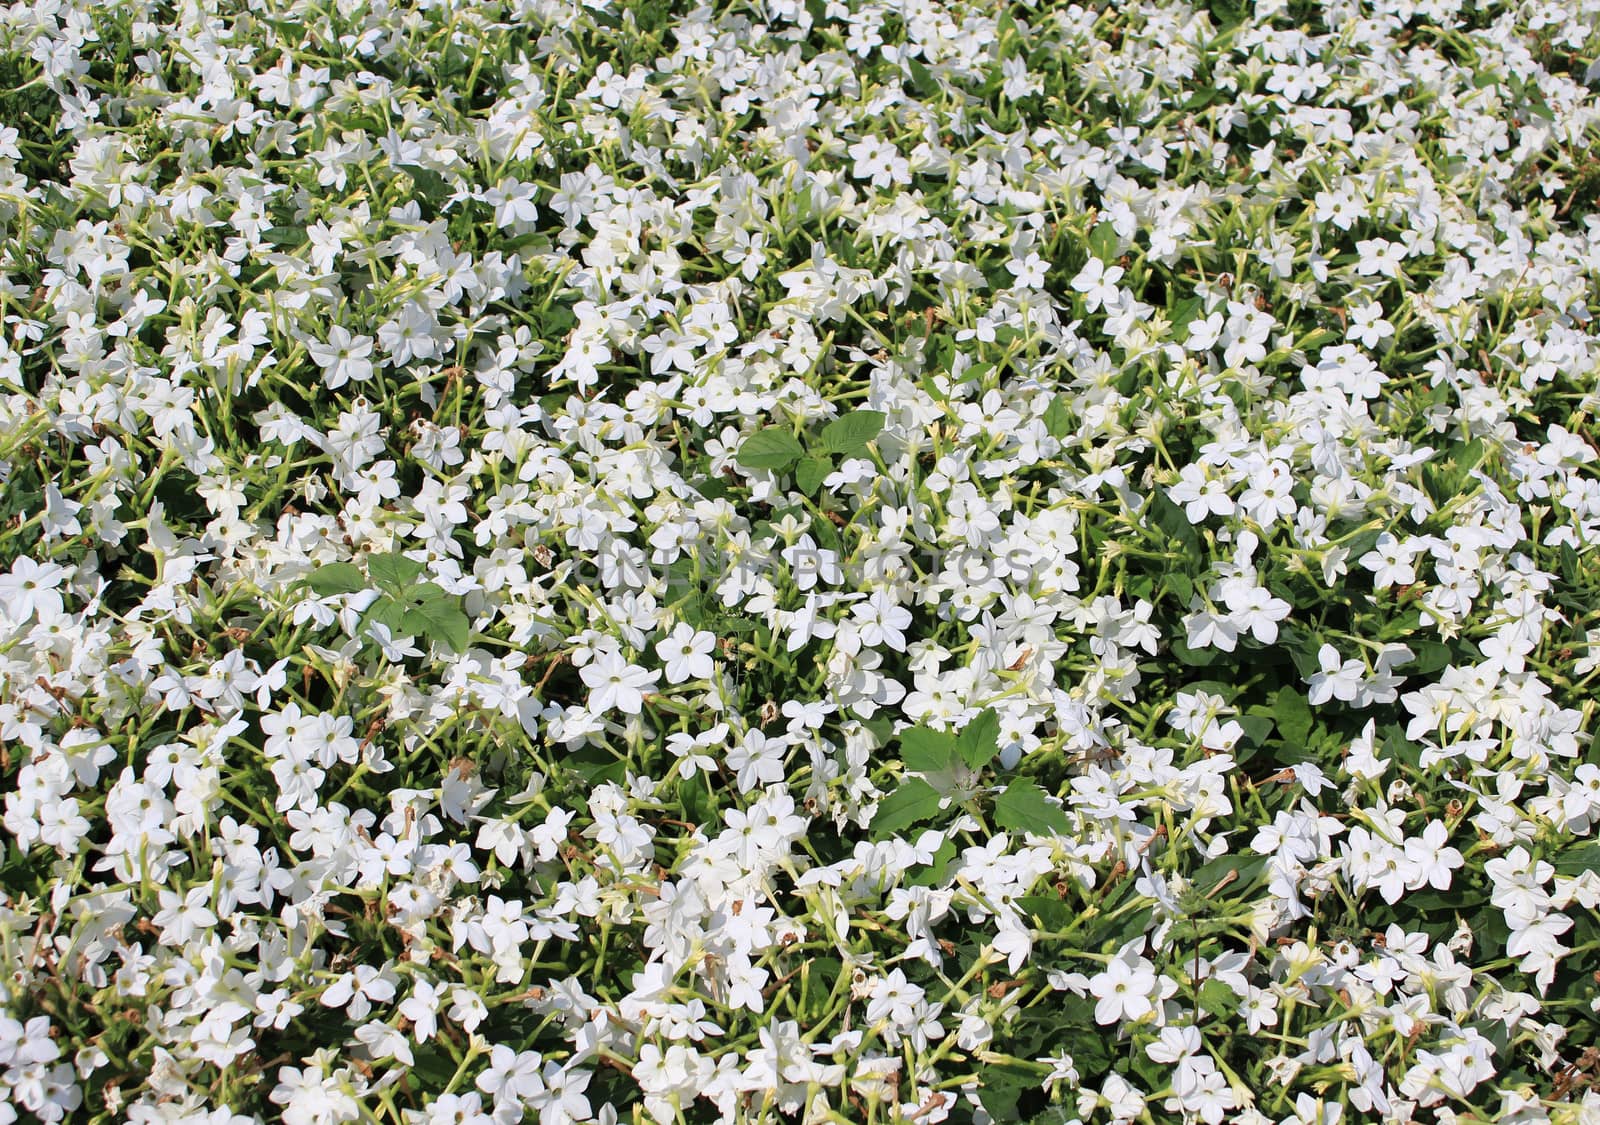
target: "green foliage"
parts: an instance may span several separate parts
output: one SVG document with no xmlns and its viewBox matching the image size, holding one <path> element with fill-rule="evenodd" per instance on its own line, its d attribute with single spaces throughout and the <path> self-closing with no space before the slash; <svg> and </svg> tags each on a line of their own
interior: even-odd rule
<svg viewBox="0 0 1600 1125">
<path fill-rule="evenodd" d="M 471 622 L 457 599 L 433 581 L 417 581 L 426 570 L 423 564 L 400 553 L 373 554 L 367 557 L 367 576 L 351 563 L 337 563 L 320 566 L 305 580 L 312 590 L 322 596 L 353 594 L 370 588 L 368 578 L 381 591 L 363 613 L 362 628 L 379 623 L 394 637 L 406 635 L 442 642 L 451 652 L 465 652 L 471 637 Z"/>
</svg>

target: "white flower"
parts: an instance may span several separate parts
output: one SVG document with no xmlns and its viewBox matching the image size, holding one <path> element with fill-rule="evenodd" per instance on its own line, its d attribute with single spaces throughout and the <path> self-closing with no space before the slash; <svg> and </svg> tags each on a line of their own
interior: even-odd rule
<svg viewBox="0 0 1600 1125">
<path fill-rule="evenodd" d="M 711 655 L 716 643 L 716 637 L 712 633 L 695 629 L 692 625 L 681 622 L 674 627 L 674 631 L 655 645 L 656 655 L 665 661 L 665 674 L 669 683 L 677 684 L 694 679 L 709 679 L 715 671 Z"/>
<path fill-rule="evenodd" d="M 1323 644 L 1318 651 L 1319 670 L 1307 678 L 1310 688 L 1308 696 L 1312 705 L 1321 705 L 1335 699 L 1345 702 L 1352 702 L 1357 698 L 1365 677 L 1366 668 L 1359 660 L 1342 661 L 1337 650 L 1331 644 Z"/>
<path fill-rule="evenodd" d="M 598 714 L 614 709 L 625 714 L 637 714 L 642 708 L 645 693 L 653 689 L 660 673 L 634 666 L 616 650 L 607 650 L 596 654 L 595 658 L 580 671 L 581 679 L 591 690 L 588 702 L 588 708 Z"/>
<path fill-rule="evenodd" d="M 1152 966 L 1142 960 L 1132 963 L 1122 958 L 1113 958 L 1104 969 L 1089 980 L 1089 990 L 1097 999 L 1095 1014 L 1096 1021 L 1101 1024 L 1113 1024 L 1124 1020 L 1138 1021 L 1153 1013 L 1152 994 L 1155 990 L 1156 975 Z"/>
</svg>

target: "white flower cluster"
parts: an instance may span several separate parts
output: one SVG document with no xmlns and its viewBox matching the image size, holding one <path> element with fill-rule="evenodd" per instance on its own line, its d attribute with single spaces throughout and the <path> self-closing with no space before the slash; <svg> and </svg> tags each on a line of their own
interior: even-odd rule
<svg viewBox="0 0 1600 1125">
<path fill-rule="evenodd" d="M 1592 740 L 1600 662 L 1600 97 L 1600 0 L 1136 0 L 1116 5 L 955 0 L 758 0 L 676 5 L 625 0 L 29 0 L 0 11 L 0 1121 L 454 1125 L 614 1122 L 1440 1123 L 1600 1122 L 1600 761 Z"/>
</svg>

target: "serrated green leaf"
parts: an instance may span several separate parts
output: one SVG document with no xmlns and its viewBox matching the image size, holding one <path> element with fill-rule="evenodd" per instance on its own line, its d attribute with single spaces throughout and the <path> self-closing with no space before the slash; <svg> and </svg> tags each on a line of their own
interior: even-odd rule
<svg viewBox="0 0 1600 1125">
<path fill-rule="evenodd" d="M 880 434 L 886 422 L 886 415 L 879 411 L 860 409 L 844 414 L 827 424 L 822 431 L 821 437 L 825 448 L 844 457 L 860 457 L 866 454 L 868 444 Z"/>
<path fill-rule="evenodd" d="M 770 470 L 782 472 L 801 459 L 804 452 L 798 441 L 786 427 L 769 425 L 747 438 L 736 455 L 736 461 L 745 468 Z"/>
<path fill-rule="evenodd" d="M 357 592 L 367 588 L 367 579 L 360 569 L 353 564 L 345 562 L 337 562 L 319 567 L 307 579 L 308 584 L 314 592 L 322 596 L 327 596 Z"/>
<path fill-rule="evenodd" d="M 934 818 L 940 812 L 941 796 L 931 785 L 921 779 L 913 778 L 904 781 L 892 792 L 880 802 L 872 822 L 872 834 L 880 839 L 891 836 L 916 823 Z"/>
<path fill-rule="evenodd" d="M 1065 835 L 1070 833 L 1071 827 L 1062 809 L 1049 802 L 1043 789 L 1034 781 L 1015 777 L 995 800 L 994 817 L 998 825 L 1012 831 L 1031 832 L 1040 835 L 1056 834 Z"/>
<path fill-rule="evenodd" d="M 1000 724 L 998 715 L 990 708 L 985 708 L 961 730 L 957 738 L 957 750 L 962 760 L 973 770 L 983 769 L 999 752 L 999 740 Z"/>
</svg>

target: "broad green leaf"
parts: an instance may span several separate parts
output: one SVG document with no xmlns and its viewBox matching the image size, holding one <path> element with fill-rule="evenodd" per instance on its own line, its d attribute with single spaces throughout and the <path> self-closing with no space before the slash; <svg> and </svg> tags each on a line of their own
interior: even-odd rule
<svg viewBox="0 0 1600 1125">
<path fill-rule="evenodd" d="M 1152 492 L 1147 510 L 1157 526 L 1165 535 L 1168 541 L 1176 544 L 1186 552 L 1193 554 L 1201 552 L 1199 534 L 1190 522 L 1184 509 L 1170 499 L 1164 490 L 1158 489 Z"/>
<path fill-rule="evenodd" d="M 1243 730 L 1246 738 L 1254 745 L 1262 745 L 1271 734 L 1274 724 L 1273 718 L 1267 716 L 1245 714 L 1237 717 L 1237 721 Z"/>
<path fill-rule="evenodd" d="M 821 434 L 824 446 L 831 451 L 845 457 L 860 457 L 866 453 L 868 444 L 880 434 L 886 422 L 886 415 L 878 411 L 861 409 L 844 414 L 827 424 Z"/>
<path fill-rule="evenodd" d="M 920 726 L 905 729 L 900 735 L 902 759 L 907 769 L 919 773 L 939 773 L 949 770 L 953 765 L 957 750 L 957 738 L 951 734 Z"/>
<path fill-rule="evenodd" d="M 369 572 L 374 582 L 388 590 L 397 593 L 412 585 L 425 569 L 422 564 L 399 553 L 373 554 L 368 561 Z"/>
<path fill-rule="evenodd" d="M 914 886 L 938 886 L 944 882 L 949 864 L 957 855 L 957 848 L 953 840 L 946 839 L 935 852 L 932 864 L 914 871 L 906 878 L 906 884 Z"/>
<path fill-rule="evenodd" d="M 1192 597 L 1194 590 L 1193 583 L 1189 576 L 1179 571 L 1172 571 L 1165 575 L 1163 581 L 1163 589 L 1168 591 L 1181 603 L 1186 606 Z"/>
<path fill-rule="evenodd" d="M 1216 979 L 1207 979 L 1200 988 L 1197 999 L 1200 1009 L 1217 1018 L 1230 1019 L 1237 1013 L 1240 1001 L 1238 996 L 1231 987 Z"/>
<path fill-rule="evenodd" d="M 298 226 L 275 226 L 267 229 L 263 234 L 263 240 L 275 246 L 287 248 L 297 247 L 308 243 L 308 235 L 304 227 Z"/>
<path fill-rule="evenodd" d="M 1180 663 L 1193 667 L 1206 667 L 1215 663 L 1224 655 L 1214 648 L 1204 647 L 1197 649 L 1190 648 L 1183 639 L 1174 637 L 1171 642 L 1171 651 Z"/>
<path fill-rule="evenodd" d="M 1225 885 L 1234 887 L 1240 890 L 1247 888 L 1266 866 L 1266 857 L 1262 856 L 1228 854 L 1209 861 L 1196 870 L 1191 877 L 1192 886 L 1202 892 L 1212 892 Z"/>
<path fill-rule="evenodd" d="M 893 835 L 918 822 L 931 819 L 940 812 L 941 795 L 924 780 L 913 778 L 904 781 L 891 793 L 880 802 L 872 822 L 872 832 L 876 837 L 883 838 Z"/>
<path fill-rule="evenodd" d="M 1287 743 L 1297 746 L 1305 746 L 1315 722 L 1307 697 L 1294 685 L 1284 685 L 1274 695 L 1272 701 L 1272 715 L 1281 738 Z"/>
<path fill-rule="evenodd" d="M 815 495 L 833 469 L 832 463 L 828 458 L 814 455 L 805 457 L 799 464 L 796 470 L 796 482 L 801 491 L 808 495 Z"/>
<path fill-rule="evenodd" d="M 1021 1120 L 1018 1104 L 1023 1095 L 1037 1090 L 1039 1083 L 1038 1076 L 1013 1069 L 1007 1070 L 990 1063 L 983 1068 L 982 1078 L 977 1093 L 982 1106 L 992 1120 L 1002 1122 L 1016 1122 Z"/>
<path fill-rule="evenodd" d="M 1287 648 L 1296 669 L 1302 677 L 1308 678 L 1320 671 L 1319 652 L 1322 642 L 1320 635 L 1291 621 L 1283 624 L 1280 628 L 1279 645 Z"/>
<path fill-rule="evenodd" d="M 990 362 L 978 362 L 970 365 L 961 373 L 959 381 L 962 385 L 973 383 L 981 384 L 984 379 L 994 370 L 994 364 Z M 1009 273 L 1005 276 L 1009 278 Z"/>
<path fill-rule="evenodd" d="M 1419 675 L 1429 675 L 1443 669 L 1452 662 L 1453 654 L 1450 646 L 1436 641 L 1407 638 L 1407 643 L 1414 653 L 1413 659 L 1403 666 L 1410 672 Z"/>
<path fill-rule="evenodd" d="M 1168 315 L 1174 335 L 1179 338 L 1186 338 L 1186 330 L 1193 321 L 1199 318 L 1203 310 L 1203 300 L 1197 296 L 1192 296 L 1176 302 L 1169 311 Z"/>
<path fill-rule="evenodd" d="M 1088 240 L 1089 251 L 1104 263 L 1109 265 L 1117 260 L 1120 243 L 1120 238 L 1110 222 L 1101 222 L 1090 233 Z"/>
<path fill-rule="evenodd" d="M 1042 419 L 1049 434 L 1058 440 L 1064 439 L 1072 433 L 1073 425 L 1070 413 L 1065 403 L 1065 396 L 1058 394 L 1053 396 L 1043 415 Z"/>
<path fill-rule="evenodd" d="M 362 623 L 363 629 L 374 623 L 381 624 L 387 627 L 392 635 L 402 635 L 405 631 L 404 618 L 407 606 L 392 597 L 384 595 L 376 599 L 368 608 L 363 616 Z"/>
<path fill-rule="evenodd" d="M 1041 924 L 1041 929 L 1054 931 L 1066 929 L 1077 916 L 1077 910 L 1055 895 L 1027 895 L 1017 900 L 1017 905 L 1029 915 L 1037 918 Z"/>
<path fill-rule="evenodd" d="M 802 457 L 803 451 L 798 441 L 787 428 L 779 426 L 769 426 L 758 431 L 746 439 L 735 458 L 742 467 L 754 469 L 768 469 L 780 472 L 785 471 Z"/>
<path fill-rule="evenodd" d="M 1600 871 L 1600 841 L 1591 841 L 1584 844 L 1565 849 L 1553 858 L 1553 865 L 1558 874 L 1576 876 L 1588 871 Z"/>
<path fill-rule="evenodd" d="M 307 579 L 309 585 L 317 594 L 325 596 L 358 592 L 367 588 L 367 579 L 358 567 L 348 562 L 337 562 L 319 567 Z"/>
<path fill-rule="evenodd" d="M 1034 781 L 1015 777 L 1004 791 L 995 798 L 994 819 L 999 826 L 1014 831 L 1030 832 L 1041 835 L 1055 834 L 1068 835 L 1072 829 L 1062 809 L 1049 802 L 1043 789 Z"/>
<path fill-rule="evenodd" d="M 413 604 L 424 603 L 448 600 L 454 602 L 453 596 L 449 594 L 436 583 L 429 581 L 410 586 L 405 591 L 405 599 Z"/>
<path fill-rule="evenodd" d="M 402 622 L 407 632 L 424 639 L 441 641 L 455 653 L 464 652 L 470 640 L 471 624 L 465 613 L 458 607 L 443 601 L 435 600 L 425 602 L 405 611 Z"/>
<path fill-rule="evenodd" d="M 957 749 L 963 761 L 973 770 L 981 769 L 999 753 L 999 737 L 1000 725 L 998 715 L 990 708 L 985 708 L 962 729 L 957 739 Z"/>
<path fill-rule="evenodd" d="M 436 207 L 452 195 L 454 189 L 451 184 L 439 173 L 431 169 L 416 167 L 410 167 L 407 171 L 413 182 L 413 196 Z"/>
</svg>

